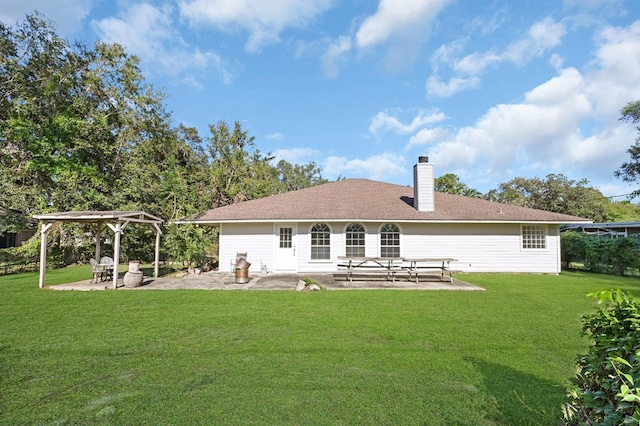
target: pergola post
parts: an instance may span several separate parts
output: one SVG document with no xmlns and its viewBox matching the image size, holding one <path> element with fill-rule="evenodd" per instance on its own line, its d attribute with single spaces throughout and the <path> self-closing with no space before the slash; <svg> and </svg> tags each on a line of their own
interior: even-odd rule
<svg viewBox="0 0 640 426">
<path fill-rule="evenodd" d="M 111 229 L 115 232 L 114 245 L 114 259 L 113 282 L 113 290 L 117 289 L 117 283 L 119 272 L 120 247 L 120 242 L 122 229 L 122 225 L 119 219 L 116 223 L 114 228 Z"/>
<path fill-rule="evenodd" d="M 159 259 L 160 239 L 161 231 L 159 227 L 156 223 L 152 223 L 156 231 L 155 256 L 154 254 L 154 278 L 157 278 L 159 275 Z"/>
<path fill-rule="evenodd" d="M 39 284 L 39 288 L 43 288 L 44 286 L 46 270 L 47 248 L 47 232 L 53 224 L 51 223 L 43 223 L 41 230 L 41 236 L 40 259 L 40 267 Z"/>
</svg>

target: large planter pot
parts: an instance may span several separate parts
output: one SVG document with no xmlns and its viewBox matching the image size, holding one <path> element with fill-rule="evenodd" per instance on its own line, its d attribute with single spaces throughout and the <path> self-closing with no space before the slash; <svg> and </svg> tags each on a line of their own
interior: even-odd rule
<svg viewBox="0 0 640 426">
<path fill-rule="evenodd" d="M 128 271 L 131 272 L 139 272 L 140 270 L 140 265 L 141 261 L 139 260 L 133 260 L 129 261 L 129 267 Z"/>
<path fill-rule="evenodd" d="M 124 286 L 128 288 L 138 287 L 142 285 L 143 279 L 143 272 L 139 271 L 138 272 L 134 272 L 128 271 L 130 272 L 125 273 L 123 281 L 124 282 Z"/>
<path fill-rule="evenodd" d="M 138 287 L 142 285 L 143 279 L 143 273 L 140 269 L 140 261 L 136 260 L 129 261 L 129 268 L 127 273 L 125 273 L 123 281 L 125 287 L 129 288 Z"/>
</svg>

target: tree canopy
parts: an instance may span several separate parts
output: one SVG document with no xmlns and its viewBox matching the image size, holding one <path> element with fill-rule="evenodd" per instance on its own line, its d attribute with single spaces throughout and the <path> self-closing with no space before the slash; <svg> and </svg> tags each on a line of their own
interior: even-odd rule
<svg viewBox="0 0 640 426">
<path fill-rule="evenodd" d="M 191 215 L 218 206 L 326 182 L 316 164 L 293 165 L 283 161 L 274 166 L 271 154 L 264 155 L 254 146 L 254 138 L 236 121 L 232 129 L 222 120 L 210 126 L 210 135 L 202 139 L 196 129 L 173 124 L 171 115 L 165 109 L 165 95 L 145 81 L 137 57 L 127 54 L 121 45 L 97 41 L 92 47 L 79 42 L 71 43 L 57 35 L 53 25 L 36 12 L 12 28 L 0 23 L 0 207 L 21 211 L 23 220 L 40 212 L 78 210 L 144 210 L 168 220 Z M 0 232 L 21 228 L 12 218 L 0 224 Z M 131 232 L 133 240 L 151 238 L 142 230 Z M 134 241 L 131 250 L 141 246 Z"/>
<path fill-rule="evenodd" d="M 595 188 L 588 186 L 588 180 L 582 179 L 577 181 L 568 178 L 561 174 L 548 174 L 546 179 L 517 177 L 505 183 L 500 184 L 497 189 L 489 191 L 484 197 L 489 200 L 578 216 L 591 219 L 596 222 L 602 222 L 607 220 L 607 209 L 611 201 Z"/>
<path fill-rule="evenodd" d="M 633 123 L 636 127 L 638 134 L 634 144 L 626 151 L 630 154 L 630 159 L 622 164 L 620 168 L 614 172 L 615 176 L 626 182 L 636 182 L 640 181 L 640 100 L 628 103 L 621 111 L 622 116 L 620 120 Z M 636 197 L 640 195 L 640 188 L 632 193 L 632 197 Z"/>
<path fill-rule="evenodd" d="M 482 194 L 477 190 L 468 186 L 459 180 L 461 179 L 455 174 L 449 173 L 442 176 L 435 178 L 434 185 L 436 191 L 465 196 L 481 198 Z"/>
</svg>

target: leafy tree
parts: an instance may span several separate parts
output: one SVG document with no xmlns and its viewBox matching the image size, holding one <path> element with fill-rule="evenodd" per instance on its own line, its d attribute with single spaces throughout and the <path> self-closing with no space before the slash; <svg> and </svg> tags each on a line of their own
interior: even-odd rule
<svg viewBox="0 0 640 426">
<path fill-rule="evenodd" d="M 618 202 L 613 202 L 609 203 L 606 207 L 606 213 L 607 221 L 614 222 L 619 222 L 640 221 L 640 205 L 632 203 L 628 201 L 620 201 Z"/>
<path fill-rule="evenodd" d="M 197 151 L 192 143 L 197 139 L 189 129 L 171 129 L 170 116 L 163 108 L 164 95 L 146 83 L 138 67 L 138 58 L 127 55 L 121 45 L 96 42 L 92 49 L 81 43 L 71 44 L 58 36 L 53 25 L 36 12 L 12 29 L 0 23 L 0 206 L 24 211 L 24 218 L 41 211 L 143 209 L 167 219 L 178 215 L 178 206 L 196 209 L 205 206 L 183 198 L 194 191 L 183 190 L 197 179 L 206 183 L 206 158 L 203 150 Z M 122 244 L 131 244 L 130 249 L 139 246 L 141 240 L 154 238 L 150 231 L 133 229 Z M 82 226 L 64 226 L 65 233 L 84 234 Z M 71 245 L 73 239 L 63 235 L 58 242 Z M 208 191 L 200 190 L 192 199 L 201 200 Z"/>
<path fill-rule="evenodd" d="M 2 106 L 0 114 L 0 186 L 4 191 L 0 203 L 8 207 L 18 207 L 28 214 L 34 211 L 50 210 L 113 209 L 115 197 L 119 192 L 123 172 L 137 146 L 155 139 L 159 131 L 167 131 L 168 117 L 162 107 L 163 95 L 144 82 L 136 57 L 127 55 L 121 45 L 97 42 L 93 49 L 79 43 L 70 44 L 55 33 L 53 24 L 45 22 L 39 14 L 33 14 L 14 29 L 0 24 L 0 100 Z"/>
<path fill-rule="evenodd" d="M 313 162 L 301 165 L 297 164 L 294 165 L 284 160 L 280 160 L 276 167 L 280 184 L 278 191 L 281 193 L 306 188 L 329 182 L 321 176 L 321 168 Z"/>
<path fill-rule="evenodd" d="M 630 154 L 630 159 L 622 164 L 619 170 L 615 171 L 614 175 L 626 182 L 638 182 L 640 179 L 640 134 L 636 139 L 635 143 L 626 151 Z M 632 123 L 636 125 L 636 129 L 640 132 L 640 100 L 638 100 L 627 104 L 621 111 L 622 116 L 621 120 Z M 640 189 L 632 193 L 633 198 L 640 195 Z"/>
<path fill-rule="evenodd" d="M 607 208 L 611 202 L 596 188 L 588 186 L 588 180 L 582 179 L 578 181 L 569 179 L 561 174 L 548 174 L 546 179 L 517 177 L 508 182 L 500 184 L 498 188 L 490 191 L 484 197 L 490 200 L 583 217 L 589 218 L 596 222 L 603 222 L 607 220 Z"/>
<path fill-rule="evenodd" d="M 167 220 L 188 216 L 214 207 L 322 183 L 321 170 L 313 163 L 295 166 L 282 161 L 276 167 L 271 164 L 273 156 L 261 154 L 254 144 L 254 138 L 236 122 L 232 130 L 224 121 L 210 127 L 211 135 L 203 140 L 195 129 L 180 125 L 174 128 L 164 105 L 164 94 L 147 84 L 138 66 L 138 58 L 128 55 L 122 46 L 98 41 L 91 48 L 82 43 L 70 43 L 56 34 L 54 25 L 35 12 L 13 28 L 0 23 L 0 207 L 23 212 L 22 219 L 46 211 L 85 210 L 143 210 Z M 143 259 L 151 257 L 153 244 L 154 233 L 147 227 L 131 227 L 123 241 L 123 251 Z M 77 238 L 84 238 L 87 228 L 80 225 L 65 225 L 56 230 L 55 244 L 75 250 Z M 166 247 L 177 246 L 184 233 L 171 226 L 165 235 Z M 11 216 L 0 227 L 0 232 L 18 229 L 24 225 Z M 215 232 L 205 235 L 198 231 L 192 241 L 215 241 Z M 180 251 L 194 257 L 192 248 Z"/>
<path fill-rule="evenodd" d="M 246 200 L 260 197 L 269 193 L 269 188 L 262 188 L 256 179 L 264 180 L 265 175 L 269 176 L 269 166 L 268 162 L 271 158 L 262 156 L 254 143 L 254 137 L 248 135 L 248 131 L 242 129 L 241 124 L 236 121 L 232 131 L 223 119 L 215 125 L 210 125 L 211 134 L 208 140 L 209 155 L 212 160 L 210 171 L 210 184 L 213 194 L 213 206 L 222 206 Z M 272 193 L 276 188 L 271 188 Z"/>
<path fill-rule="evenodd" d="M 301 165 L 293 165 L 283 160 L 279 161 L 275 167 L 271 163 L 274 157 L 268 154 L 264 155 L 256 148 L 253 137 L 236 121 L 232 132 L 225 121 L 219 121 L 217 125 L 210 126 L 211 135 L 208 139 L 211 162 L 210 169 L 211 188 L 213 193 L 212 206 L 221 206 L 321 184 L 328 181 L 321 176 L 321 168 L 312 162 Z"/>
<path fill-rule="evenodd" d="M 469 197 L 474 197 L 478 198 L 483 197 L 481 193 L 475 189 L 468 186 L 462 182 L 456 174 L 449 173 L 442 176 L 435 178 L 434 183 L 436 192 L 437 191 L 457 195 L 461 195 Z"/>
<path fill-rule="evenodd" d="M 196 266 L 203 264 L 205 257 L 212 256 L 215 251 L 217 251 L 216 244 L 218 234 L 216 229 L 211 227 L 203 227 L 192 225 L 177 225 L 173 224 L 168 226 L 168 233 L 165 239 L 165 246 L 171 258 L 178 259 L 187 262 L 190 268 Z"/>
</svg>

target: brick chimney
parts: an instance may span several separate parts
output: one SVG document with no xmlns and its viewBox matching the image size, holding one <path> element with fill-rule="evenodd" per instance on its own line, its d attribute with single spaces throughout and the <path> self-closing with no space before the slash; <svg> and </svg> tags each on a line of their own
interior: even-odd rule
<svg viewBox="0 0 640 426">
<path fill-rule="evenodd" d="M 417 165 L 414 165 L 414 208 L 420 211 L 435 211 L 435 202 L 434 197 L 435 193 L 434 184 L 434 173 L 433 164 L 429 163 L 427 156 L 419 156 Z"/>
</svg>

